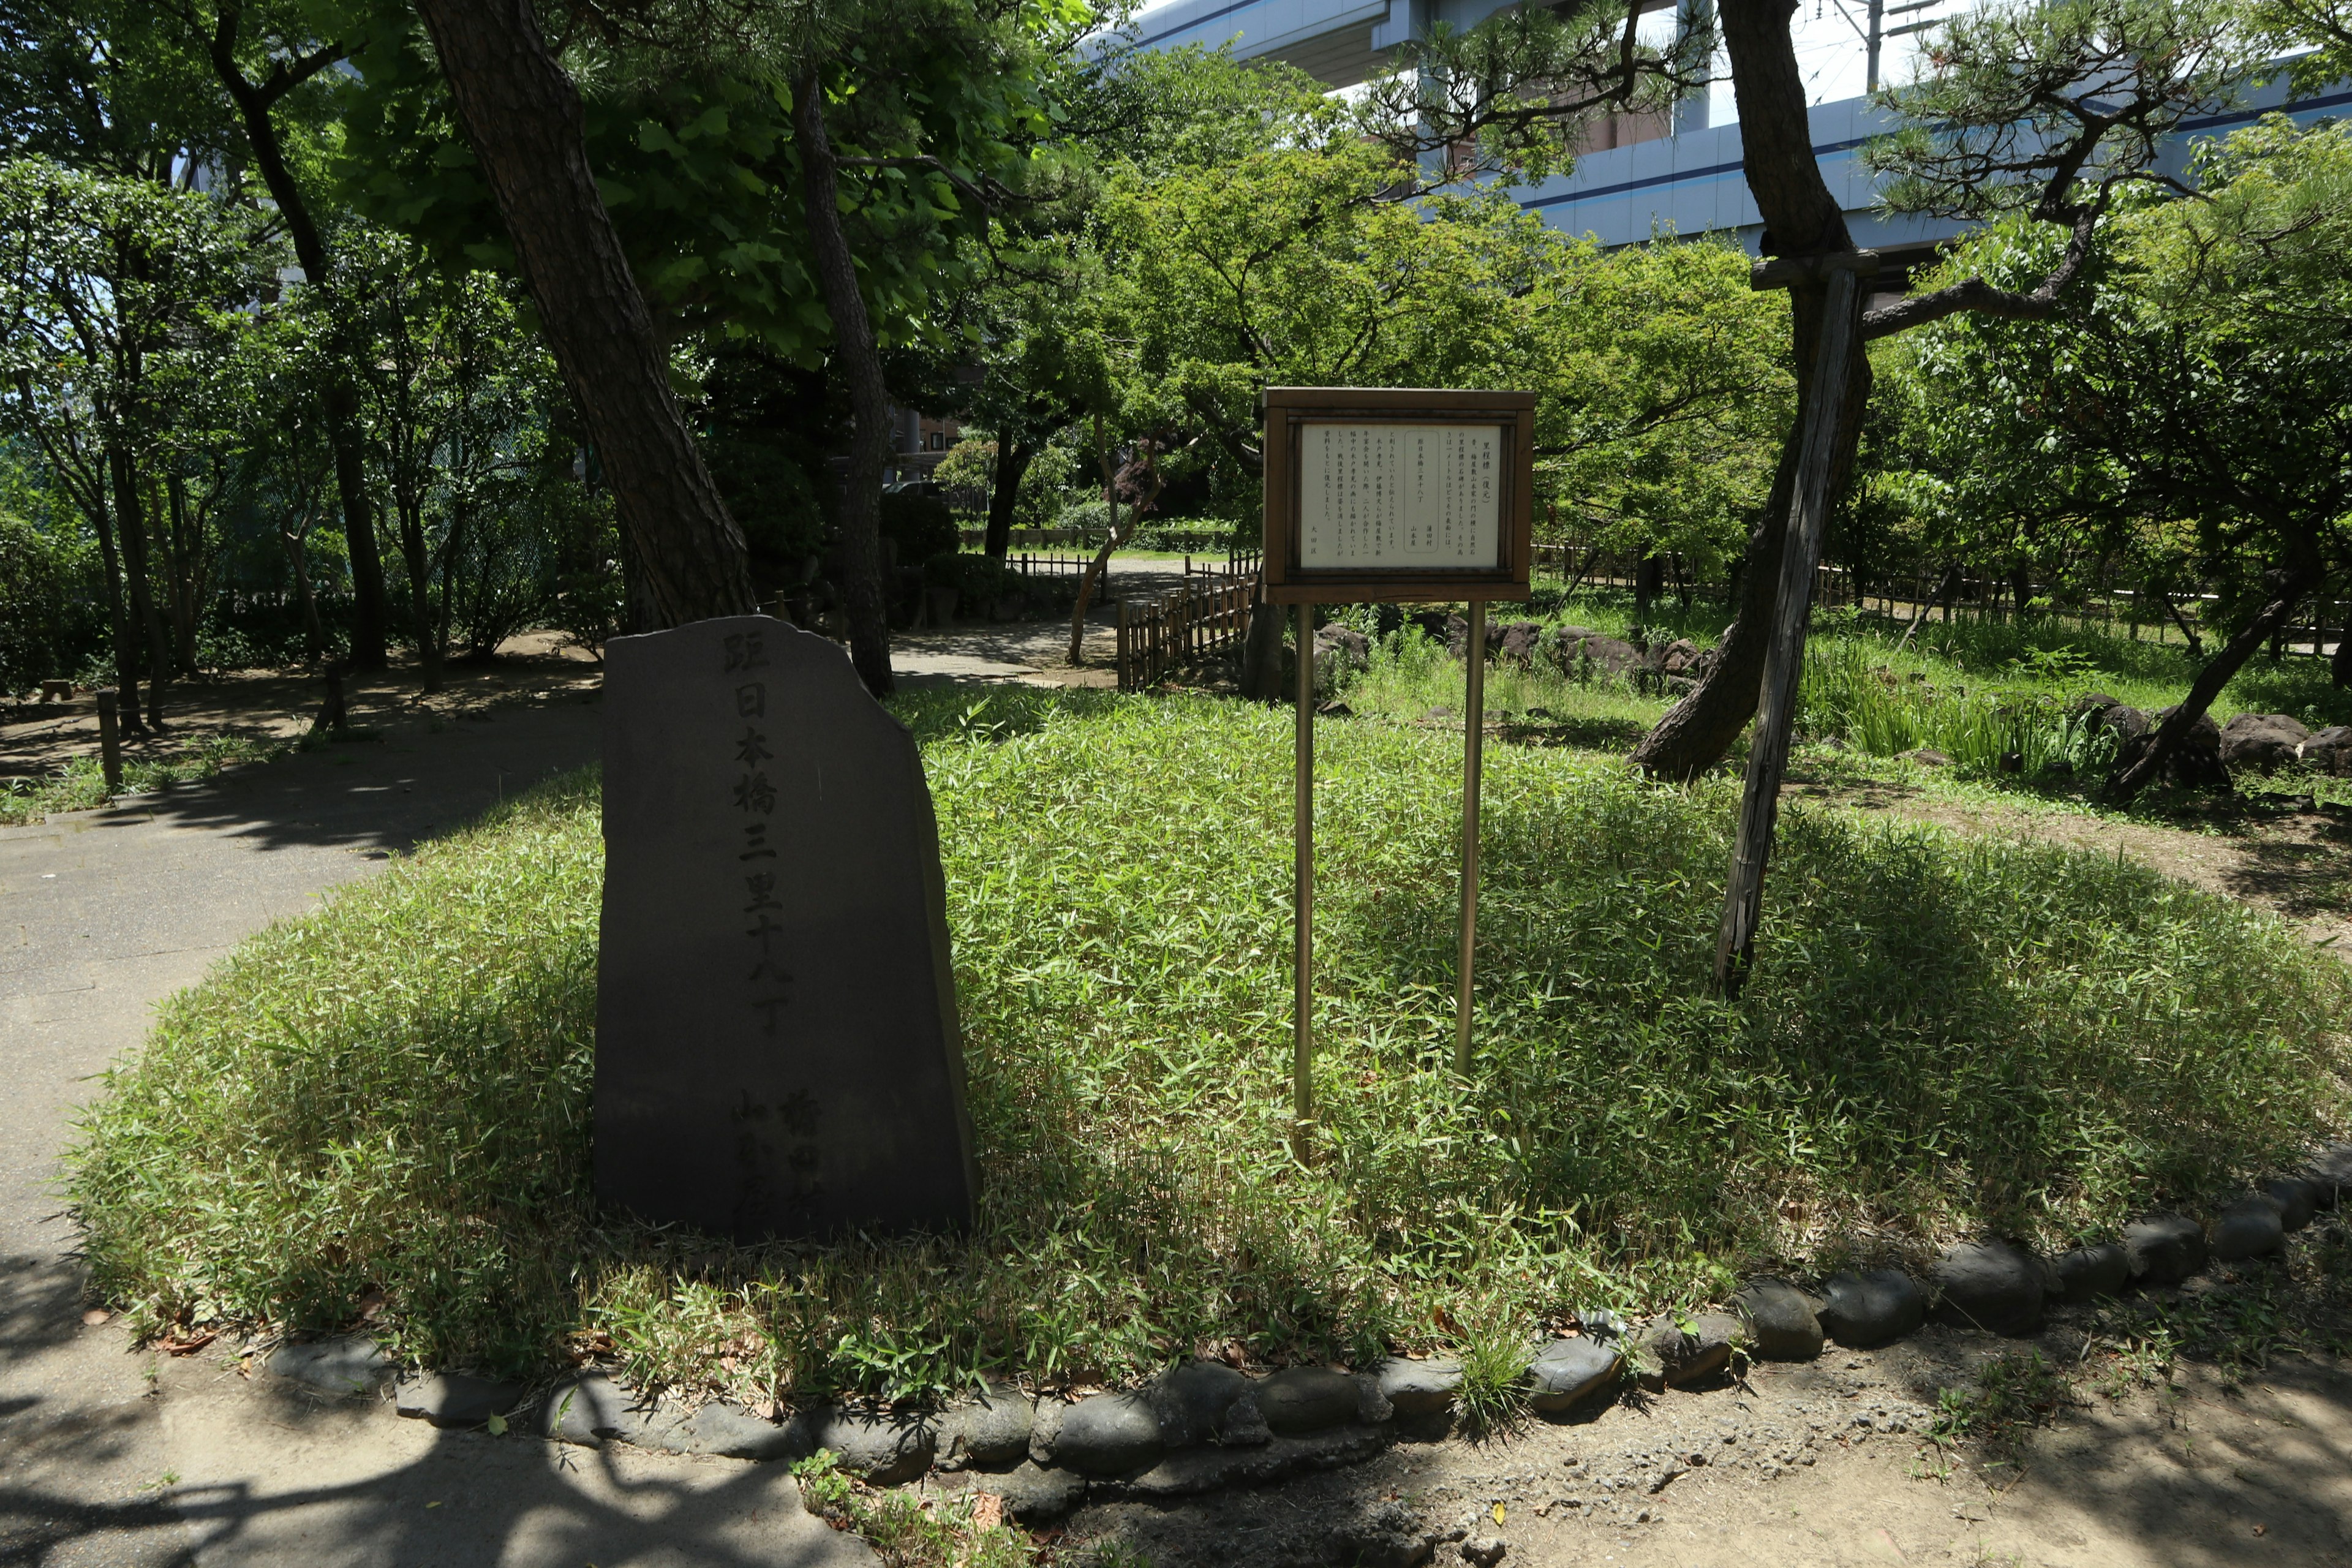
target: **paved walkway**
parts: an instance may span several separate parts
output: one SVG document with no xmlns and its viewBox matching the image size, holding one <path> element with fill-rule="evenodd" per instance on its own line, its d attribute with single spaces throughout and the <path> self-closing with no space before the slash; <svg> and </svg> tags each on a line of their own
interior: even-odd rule
<svg viewBox="0 0 2352 1568">
<path fill-rule="evenodd" d="M 56 1190 L 58 1156 L 96 1075 L 137 1042 L 155 1005 L 262 925 L 316 908 L 324 891 L 377 868 L 390 853 L 457 826 L 548 774 L 594 759 L 599 706 L 570 697 L 317 751 L 100 812 L 0 831 L 0 1068 L 9 1114 L 0 1121 L 0 1564 L 375 1564 L 389 1568 L 573 1568 L 630 1564 L 808 1565 L 873 1562 L 869 1552 L 799 1511 L 796 1489 L 780 1468 L 626 1452 L 600 1453 L 434 1429 L 394 1416 L 387 1407 L 324 1406 L 245 1381 L 231 1362 L 133 1352 L 120 1322 L 84 1323 L 83 1279 Z"/>
</svg>

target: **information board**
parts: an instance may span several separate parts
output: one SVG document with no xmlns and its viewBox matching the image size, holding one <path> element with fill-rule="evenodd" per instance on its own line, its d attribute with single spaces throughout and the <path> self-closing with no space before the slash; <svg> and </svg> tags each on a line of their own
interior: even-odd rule
<svg viewBox="0 0 2352 1568">
<path fill-rule="evenodd" d="M 1374 600 L 1477 600 L 1524 597 L 1529 578 L 1533 394 L 1416 389 L 1270 388 L 1264 396 L 1266 578 L 1270 598 L 1281 603 Z"/>
</svg>

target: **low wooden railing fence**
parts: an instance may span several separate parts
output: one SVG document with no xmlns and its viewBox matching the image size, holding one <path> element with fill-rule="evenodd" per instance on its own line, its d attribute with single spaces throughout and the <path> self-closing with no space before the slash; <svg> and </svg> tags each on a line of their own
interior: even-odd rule
<svg viewBox="0 0 2352 1568">
<path fill-rule="evenodd" d="M 1929 620 L 2013 620 L 2017 613 L 2018 585 L 2006 575 L 1965 568 L 1948 584 L 1941 571 L 1919 569 L 1887 578 L 1860 581 L 1847 568 L 1823 564 L 1816 573 L 1814 604 L 1819 609 L 1849 605 L 1907 622 L 1926 612 Z M 2214 595 L 2184 593 L 2167 595 L 2119 584 L 2060 589 L 2029 582 L 2024 588 L 2031 620 L 2073 623 L 2081 628 L 2162 640 L 2183 640 L 2191 626 L 2210 642 L 2221 635 L 2207 617 Z M 1633 589 L 1642 563 L 1639 553 L 1571 542 L 1535 545 L 1533 564 L 1540 576 L 1559 578 L 1571 594 L 1587 586 Z M 2329 652 L 2352 623 L 2352 603 L 2325 598 L 2301 606 L 2273 640 L 2278 653 L 2317 657 Z M 1679 599 L 1696 594 L 1720 598 L 1723 582 L 1685 581 L 1681 563 L 1670 555 L 1662 564 L 1660 588 Z"/>
<path fill-rule="evenodd" d="M 1119 600 L 1117 650 L 1118 689 L 1124 692 L 1149 689 L 1173 669 L 1239 646 L 1244 635 L 1256 579 L 1217 573 L 1198 586 L 1192 583 L 1152 596 Z"/>
</svg>

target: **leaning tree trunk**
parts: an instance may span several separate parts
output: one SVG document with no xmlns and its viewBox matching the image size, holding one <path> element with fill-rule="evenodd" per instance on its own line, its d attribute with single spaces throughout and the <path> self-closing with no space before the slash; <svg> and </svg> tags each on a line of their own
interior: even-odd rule
<svg viewBox="0 0 2352 1568">
<path fill-rule="evenodd" d="M 999 436 L 983 547 L 986 556 L 1003 561 L 1009 552 L 1009 535 L 1017 503 L 1019 487 L 1035 456 L 1035 447 Z"/>
<path fill-rule="evenodd" d="M 843 595 L 853 663 L 867 689 L 878 698 L 893 690 L 883 589 L 879 517 L 881 475 L 889 456 L 888 399 L 872 323 L 856 280 L 855 264 L 840 218 L 835 159 L 824 116 L 822 83 L 811 73 L 793 82 L 794 139 L 803 166 L 813 255 L 851 397 L 854 419 L 838 557 L 844 573 Z"/>
<path fill-rule="evenodd" d="M 1687 779 L 1726 756 L 1757 709 L 1777 595 L 1797 456 L 1814 388 L 1813 363 L 1822 326 L 1822 297 L 1816 289 L 1792 289 L 1792 362 L 1800 395 L 1768 502 L 1753 524 L 1738 576 L 1737 612 L 1714 668 L 1636 747 L 1633 761 L 1654 776 Z M 1722 0 L 1718 15 L 1730 60 L 1742 133 L 1746 180 L 1765 223 L 1761 249 L 1768 256 L 1806 257 L 1848 251 L 1853 246 L 1842 209 L 1822 178 L 1811 141 L 1804 84 L 1790 34 L 1790 0 Z M 1827 504 L 1834 507 L 1847 482 L 1871 384 L 1868 363 L 1857 333 L 1836 439 Z"/>
<path fill-rule="evenodd" d="M 530 0 L 418 0 L 460 120 L 495 198 L 554 357 L 598 452 L 622 531 L 666 625 L 757 610 L 744 535 L 728 513 L 668 385 L 668 358 L 595 184 L 583 142 L 583 112 L 576 89 L 546 46 Z"/>
<path fill-rule="evenodd" d="M 2149 747 L 2127 766 L 2117 769 L 2106 782 L 2105 794 L 2111 802 L 2127 802 L 2159 774 L 2216 698 L 2273 631 L 2284 624 L 2296 604 L 2321 580 L 2323 573 L 2308 568 L 2273 568 L 2263 574 L 2264 605 L 2247 625 L 2231 638 L 2194 679 L 2188 693 L 2158 728 Z"/>
</svg>

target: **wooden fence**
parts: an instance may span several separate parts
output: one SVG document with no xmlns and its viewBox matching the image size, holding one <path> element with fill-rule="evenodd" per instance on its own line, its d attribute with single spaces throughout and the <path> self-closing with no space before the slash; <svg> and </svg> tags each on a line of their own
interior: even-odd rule
<svg viewBox="0 0 2352 1568">
<path fill-rule="evenodd" d="M 1126 598 L 1119 601 L 1117 649 L 1118 689 L 1123 691 L 1145 690 L 1174 668 L 1239 646 L 1244 636 L 1256 579 L 1217 573 L 1199 586 L 1188 582 L 1185 586 L 1145 598 Z"/>
<path fill-rule="evenodd" d="M 1041 554 L 1024 552 L 1008 554 L 1005 563 L 1029 582 L 1037 583 L 1064 580 L 1074 592 L 1093 560 L 1091 553 L 1066 555 L 1053 552 Z M 1102 576 L 1097 582 L 1096 596 L 1098 601 L 1108 599 L 1112 573 L 1110 564 L 1107 563 Z"/>
<path fill-rule="evenodd" d="M 1858 581 L 1847 568 L 1825 564 L 1816 571 L 1814 604 L 1818 607 L 1851 606 L 1907 623 L 1925 612 L 1931 621 L 2016 619 L 2019 586 L 2006 574 L 1963 567 L 1948 585 L 1943 569 L 1918 568 L 1886 579 Z M 2023 586 L 2029 617 L 2039 622 L 2055 621 L 2141 639 L 2185 641 L 2190 627 L 2210 643 L 2221 636 L 2207 618 L 2215 595 L 2198 594 L 2164 595 L 2116 582 L 2084 587 L 2028 583 Z M 1637 552 L 1606 550 L 1573 542 L 1536 545 L 1533 563 L 1539 574 L 1559 577 L 1571 593 L 1587 586 L 1633 589 L 1643 561 Z M 2352 602 L 2323 600 L 2305 605 L 2273 641 L 2281 654 L 2325 655 L 2352 625 Z M 1720 580 L 1703 584 L 1685 577 L 1681 563 L 1671 555 L 1662 562 L 1661 589 L 1680 599 L 1700 593 L 1720 597 L 1724 585 Z"/>
<path fill-rule="evenodd" d="M 1187 577 L 1202 576 L 1213 579 L 1227 578 L 1247 578 L 1254 581 L 1263 568 L 1263 552 L 1258 547 L 1228 547 L 1222 563 L 1212 556 L 1197 560 L 1189 553 L 1184 558 L 1184 574 Z"/>
</svg>

